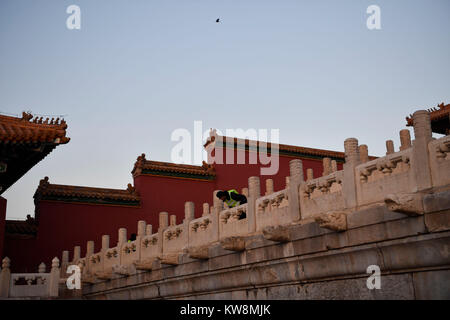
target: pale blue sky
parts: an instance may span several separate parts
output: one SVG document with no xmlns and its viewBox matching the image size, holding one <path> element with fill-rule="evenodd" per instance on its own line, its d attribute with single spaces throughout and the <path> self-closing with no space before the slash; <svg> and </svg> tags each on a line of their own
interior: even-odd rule
<svg viewBox="0 0 450 320">
<path fill-rule="evenodd" d="M 194 120 L 202 120 L 205 128 L 280 128 L 280 143 L 343 151 L 343 140 L 351 136 L 368 145 L 371 154 L 385 154 L 385 140 L 393 139 L 398 149 L 398 131 L 405 126 L 405 116 L 417 110 L 450 101 L 450 0 L 400 0 L 392 1 L 370 0 L 317 1 L 233 0 L 95 0 L 1 0 L 0 5 L 0 111 L 16 114 L 28 109 L 37 114 L 65 114 L 68 127 L 69 144 L 59 147 L 2 195 L 8 199 L 7 218 L 21 218 L 34 213 L 33 194 L 41 178 L 48 175 L 53 183 L 122 188 L 132 181 L 130 172 L 137 156 L 145 151 L 149 159 L 170 161 L 170 152 L 175 143 L 170 140 L 171 132 L 179 127 L 193 130 Z M 371 31 L 366 28 L 366 9 L 371 3 L 381 7 L 381 30 Z M 66 9 L 71 3 L 81 7 L 81 30 L 68 30 Z M 222 23 L 214 23 L 219 16 Z"/>
</svg>

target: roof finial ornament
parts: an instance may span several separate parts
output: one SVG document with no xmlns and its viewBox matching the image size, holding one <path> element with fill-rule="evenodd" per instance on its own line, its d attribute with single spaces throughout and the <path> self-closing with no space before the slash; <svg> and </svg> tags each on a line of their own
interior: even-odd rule
<svg viewBox="0 0 450 320">
<path fill-rule="evenodd" d="M 40 181 L 40 184 L 38 185 L 43 186 L 49 185 L 49 177 L 47 176 L 45 176 L 43 180 L 42 178 Z"/>
<path fill-rule="evenodd" d="M 210 128 L 210 134 L 209 132 L 210 136 L 211 137 L 218 135 L 217 134 L 217 130 L 214 128 Z"/>
<path fill-rule="evenodd" d="M 141 155 L 137 157 L 137 161 L 136 162 L 138 163 L 135 163 L 139 166 L 142 166 L 145 162 L 146 161 L 146 157 L 145 153 L 142 153 Z"/>
<path fill-rule="evenodd" d="M 22 113 L 22 119 L 26 121 L 28 121 L 33 117 L 32 114 L 24 111 Z"/>
<path fill-rule="evenodd" d="M 132 186 L 131 183 L 128 183 L 127 187 L 127 191 L 130 193 L 134 193 L 135 191 L 135 187 Z"/>
<path fill-rule="evenodd" d="M 203 161 L 202 162 L 202 167 L 208 172 L 206 173 L 213 174 L 215 173 L 215 164 L 208 164 L 207 162 Z"/>
</svg>

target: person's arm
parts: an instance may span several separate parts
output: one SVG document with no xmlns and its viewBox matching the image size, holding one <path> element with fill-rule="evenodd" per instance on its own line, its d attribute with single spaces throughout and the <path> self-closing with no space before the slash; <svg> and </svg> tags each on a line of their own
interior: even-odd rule
<svg viewBox="0 0 450 320">
<path fill-rule="evenodd" d="M 241 204 L 245 203 L 247 202 L 247 198 L 243 195 L 234 193 L 231 193 L 231 197 L 233 200 L 241 202 Z"/>
</svg>

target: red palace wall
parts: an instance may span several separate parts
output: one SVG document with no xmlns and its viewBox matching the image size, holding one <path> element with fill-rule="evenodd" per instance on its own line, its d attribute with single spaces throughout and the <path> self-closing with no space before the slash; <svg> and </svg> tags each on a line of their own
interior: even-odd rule
<svg viewBox="0 0 450 320">
<path fill-rule="evenodd" d="M 3 252 L 4 250 L 5 226 L 6 212 L 7 203 L 7 201 L 5 198 L 1 197 L 0 198 L 0 258 L 1 260 L 4 256 Z"/>
<path fill-rule="evenodd" d="M 12 271 L 17 272 L 34 272 L 41 261 L 50 266 L 52 258 L 56 256 L 60 258 L 63 250 L 70 250 L 69 260 L 73 258 L 73 249 L 75 245 L 81 246 L 81 257 L 85 254 L 87 241 L 91 240 L 95 241 L 95 252 L 99 251 L 101 244 L 101 235 L 110 234 L 110 246 L 116 246 L 118 229 L 122 227 L 127 228 L 128 234 L 137 233 L 137 220 L 144 220 L 153 225 L 153 232 L 157 231 L 159 212 L 165 211 L 177 215 L 177 223 L 181 223 L 184 218 L 184 202 L 189 201 L 195 202 L 195 216 L 199 217 L 202 213 L 202 205 L 205 201 L 212 205 L 212 194 L 214 190 L 235 188 L 240 192 L 243 187 L 248 187 L 248 177 L 259 175 L 261 179 L 261 194 L 265 194 L 265 179 L 273 178 L 275 191 L 283 189 L 285 185 L 285 177 L 289 175 L 289 162 L 297 157 L 280 155 L 279 171 L 276 175 L 272 176 L 260 176 L 260 163 L 253 165 L 247 164 L 216 164 L 216 179 L 212 181 L 201 181 L 192 179 L 141 174 L 134 177 L 134 185 L 140 196 L 141 202 L 140 207 L 84 204 L 77 204 L 59 201 L 40 201 L 38 209 L 40 213 L 37 239 L 33 240 L 7 239 L 5 245 L 5 254 L 12 259 Z M 322 159 L 308 159 L 302 158 L 305 177 L 307 168 L 313 168 L 315 177 L 321 176 L 322 170 Z M 339 163 L 338 168 L 343 167 Z"/>
<path fill-rule="evenodd" d="M 48 267 L 55 256 L 61 259 L 62 250 L 70 250 L 70 261 L 73 256 L 73 248 L 77 245 L 81 246 L 81 255 L 84 256 L 86 249 L 86 242 L 90 240 L 95 241 L 95 252 L 99 251 L 101 246 L 101 235 L 110 234 L 110 246 L 116 246 L 118 229 L 122 227 L 127 228 L 129 234 L 137 232 L 137 221 L 146 218 L 139 208 L 114 206 L 83 204 L 76 204 L 53 201 L 41 201 L 38 208 L 40 212 L 37 240 L 8 239 L 6 243 L 7 254 L 11 258 L 13 270 L 22 272 L 27 270 L 18 269 L 23 266 L 33 270 L 43 261 Z M 34 241 L 35 244 L 29 247 Z"/>
<path fill-rule="evenodd" d="M 202 214 L 202 206 L 204 202 L 212 203 L 212 196 L 215 186 L 215 181 L 210 181 L 194 180 L 183 178 L 175 178 L 159 176 L 145 175 L 139 175 L 134 180 L 135 189 L 140 193 L 142 210 L 146 213 L 146 221 L 153 226 L 153 232 L 156 232 L 159 225 L 159 212 L 167 212 L 171 215 L 175 214 L 177 217 L 177 223 L 181 223 L 184 218 L 184 206 L 185 202 L 190 201 L 194 202 L 195 206 L 195 216 L 199 218 Z M 137 220 L 134 222 L 137 224 Z"/>
<path fill-rule="evenodd" d="M 44 262 L 48 269 L 51 265 L 51 259 L 44 258 L 44 253 L 38 245 L 37 239 L 24 239 L 10 238 L 6 237 L 4 244 L 4 256 L 11 258 L 11 271 L 18 273 L 34 273 L 38 271 L 38 267 L 41 262 Z M 61 253 L 57 255 L 60 260 L 61 258 Z"/>
</svg>

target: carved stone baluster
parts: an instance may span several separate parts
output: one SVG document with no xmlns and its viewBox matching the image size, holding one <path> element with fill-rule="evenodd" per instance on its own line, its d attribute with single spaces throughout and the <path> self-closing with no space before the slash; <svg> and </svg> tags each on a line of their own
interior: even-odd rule
<svg viewBox="0 0 450 320">
<path fill-rule="evenodd" d="M 326 176 L 330 174 L 331 172 L 331 158 L 326 157 L 324 158 L 323 159 L 323 171 L 322 176 Z"/>
<path fill-rule="evenodd" d="M 394 144 L 395 143 L 391 140 L 387 140 L 386 143 L 386 151 L 387 149 L 386 155 L 392 154 L 395 153 Z"/>
<path fill-rule="evenodd" d="M 432 135 L 430 117 L 429 113 L 425 110 L 420 110 L 413 113 L 413 122 L 415 138 L 412 151 L 413 155 L 411 161 L 411 169 L 413 170 L 418 190 L 422 190 L 430 188 L 432 185 L 429 156 L 428 145 L 432 139 Z"/>
<path fill-rule="evenodd" d="M 309 181 L 314 179 L 314 175 L 313 170 L 312 168 L 308 168 L 306 171 L 307 178 L 306 181 Z"/>
<path fill-rule="evenodd" d="M 297 221 L 301 219 L 300 214 L 299 191 L 299 187 L 301 183 L 304 183 L 303 170 L 303 165 L 301 159 L 294 159 L 289 162 L 290 174 L 290 185 L 287 191 L 287 196 L 289 200 L 289 214 L 292 221 Z"/>
<path fill-rule="evenodd" d="M 6 256 L 2 261 L 2 269 L 0 273 L 0 297 L 3 298 L 7 298 L 9 295 L 9 291 L 11 278 L 10 265 L 10 259 Z"/>
<path fill-rule="evenodd" d="M 342 192 L 345 198 L 347 204 L 349 208 L 354 208 L 357 204 L 356 194 L 355 175 L 355 167 L 361 163 L 358 142 L 357 138 L 349 138 L 344 141 L 345 156 L 344 171 L 343 175 Z"/>
<path fill-rule="evenodd" d="M 150 224 L 149 223 L 146 227 L 146 235 L 148 236 L 152 235 L 152 225 Z"/>
<path fill-rule="evenodd" d="M 411 147 L 411 140 L 410 131 L 407 129 L 401 129 L 399 135 L 400 133 L 400 140 L 401 142 L 400 151 L 405 150 Z"/>
<path fill-rule="evenodd" d="M 170 215 L 170 225 L 171 227 L 176 225 L 176 215 Z"/>
<path fill-rule="evenodd" d="M 364 144 L 359 146 L 359 150 L 361 163 L 365 163 L 369 161 L 368 150 L 368 146 Z"/>
<path fill-rule="evenodd" d="M 338 169 L 336 160 L 332 160 L 331 163 L 332 172 L 334 172 L 338 171 Z"/>
<path fill-rule="evenodd" d="M 249 191 L 249 195 L 247 205 L 247 211 L 248 231 L 253 233 L 256 229 L 256 201 L 260 196 L 260 181 L 259 177 L 253 176 L 248 179 Z"/>
<path fill-rule="evenodd" d="M 274 191 L 274 184 L 273 179 L 267 179 L 266 182 L 266 191 L 265 195 L 269 195 L 273 193 Z"/>
<path fill-rule="evenodd" d="M 204 203 L 203 206 L 203 211 L 202 216 L 205 216 L 210 214 L 210 210 L 209 205 L 208 203 Z"/>
<path fill-rule="evenodd" d="M 49 289 L 49 296 L 52 297 L 58 297 L 59 279 L 60 277 L 59 260 L 56 256 L 52 261 L 52 265 L 50 273 L 50 280 L 48 285 Z"/>
</svg>

